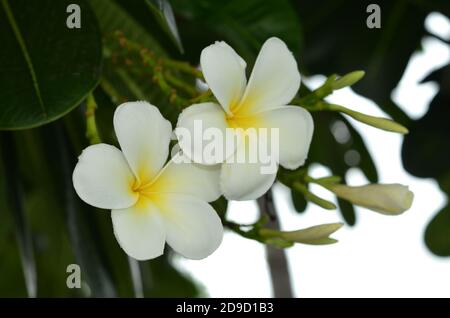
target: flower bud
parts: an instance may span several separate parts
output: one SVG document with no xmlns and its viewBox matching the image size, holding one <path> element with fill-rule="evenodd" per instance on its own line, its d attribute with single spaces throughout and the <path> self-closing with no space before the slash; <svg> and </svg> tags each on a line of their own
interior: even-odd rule
<svg viewBox="0 0 450 318">
<path fill-rule="evenodd" d="M 408 134 L 408 129 L 402 125 L 390 119 L 368 115 L 357 111 L 351 110 L 342 106 L 333 104 L 328 104 L 328 109 L 330 110 L 337 111 L 341 112 L 350 116 L 356 120 L 376 128 L 381 129 L 387 131 L 399 133 L 404 134 Z"/>
<path fill-rule="evenodd" d="M 339 197 L 359 206 L 387 215 L 397 215 L 402 213 L 410 208 L 413 202 L 414 194 L 407 188 L 409 187 L 399 184 L 371 184 L 363 186 L 359 186 L 355 187 L 338 184 L 336 185 L 331 185 L 327 188 Z"/>
<path fill-rule="evenodd" d="M 292 231 L 280 231 L 264 228 L 260 229 L 260 235 L 270 240 L 278 239 L 287 242 L 292 242 L 315 245 L 319 245 L 332 244 L 338 241 L 329 237 L 333 233 L 343 226 L 343 223 L 331 223 L 329 224 L 324 224 L 311 227 L 303 229 Z"/>
<path fill-rule="evenodd" d="M 365 75 L 365 71 L 354 71 L 343 76 L 333 82 L 332 87 L 335 90 L 343 88 L 349 86 L 351 86 L 357 82 Z"/>
</svg>

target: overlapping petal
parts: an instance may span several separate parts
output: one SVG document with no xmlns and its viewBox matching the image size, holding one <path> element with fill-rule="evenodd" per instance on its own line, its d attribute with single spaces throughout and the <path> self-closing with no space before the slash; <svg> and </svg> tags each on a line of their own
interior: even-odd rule
<svg viewBox="0 0 450 318">
<path fill-rule="evenodd" d="M 163 254 L 166 236 L 164 225 L 161 216 L 161 212 L 149 199 L 141 198 L 135 206 L 125 209 L 117 210 L 113 210 L 111 214 L 115 237 L 124 251 L 132 257 L 138 260 L 146 260 L 155 258 Z"/>
<path fill-rule="evenodd" d="M 209 204 L 202 200 L 192 196 L 175 194 L 165 194 L 160 196 L 156 203 L 158 207 L 162 212 L 163 221 L 165 225 L 166 233 L 166 241 L 176 252 L 190 259 L 202 259 L 213 253 L 221 243 L 223 235 L 223 227 L 220 219 L 215 211 Z"/>
<path fill-rule="evenodd" d="M 278 138 L 270 139 L 271 146 L 278 148 L 278 159 L 280 164 L 287 169 L 295 169 L 304 164 L 308 154 L 313 134 L 314 126 L 313 119 L 309 112 L 303 108 L 296 106 L 282 106 L 263 112 L 257 113 L 255 117 L 260 126 L 269 129 L 278 129 Z"/>
<path fill-rule="evenodd" d="M 270 38 L 265 42 L 260 51 L 256 61 L 242 100 L 238 110 L 239 115 L 248 115 L 283 105 L 288 104 L 295 96 L 300 86 L 300 75 L 295 58 L 284 42 L 277 38 Z"/>
<path fill-rule="evenodd" d="M 276 162 L 273 163 L 272 169 L 270 169 L 269 163 L 263 163 L 257 157 L 257 161 L 250 160 L 249 147 L 248 143 L 242 143 L 240 147 L 232 157 L 222 164 L 220 179 L 220 183 L 222 191 L 225 197 L 230 200 L 252 200 L 259 197 L 269 190 L 275 180 L 278 167 Z M 246 158 L 246 160 L 241 160 L 241 158 Z"/>
<path fill-rule="evenodd" d="M 113 146 L 105 144 L 97 144 L 86 148 L 79 157 L 79 160 L 73 172 L 73 184 L 76 191 L 80 198 L 91 205 L 99 208 L 110 209 L 118 209 L 130 207 L 137 201 L 137 195 L 131 189 L 135 179 L 133 174 L 129 167 L 125 158 L 120 150 Z"/>
<path fill-rule="evenodd" d="M 156 176 L 163 166 L 168 157 L 169 145 L 171 137 L 172 129 L 170 122 L 165 119 L 156 107 L 146 102 L 139 101 L 137 102 L 129 102 L 121 104 L 116 110 L 114 116 L 114 128 L 123 153 L 126 158 L 129 165 L 141 184 L 148 183 Z"/>
<path fill-rule="evenodd" d="M 221 194 L 219 185 L 220 169 L 220 165 L 209 165 L 209 166 L 193 163 L 185 156 L 180 153 L 178 153 L 165 167 L 152 186 L 152 189 L 161 193 L 172 194 L 180 194 L 191 195 L 209 202 L 213 201 L 219 198 Z"/>
<path fill-rule="evenodd" d="M 207 146 L 216 140 L 220 141 L 226 135 L 226 129 L 228 125 L 226 121 L 226 115 L 221 107 L 214 103 L 202 103 L 192 105 L 183 111 L 179 116 L 176 130 L 175 131 L 181 148 L 186 155 L 195 162 L 203 164 L 214 164 L 222 162 L 234 152 L 234 147 L 226 147 L 225 143 L 219 144 L 220 146 L 216 150 L 222 150 L 222 153 L 215 153 L 210 157 Z"/>
<path fill-rule="evenodd" d="M 203 74 L 208 85 L 215 96 L 225 111 L 225 112 L 230 113 L 230 109 L 239 102 L 244 92 L 246 86 L 245 63 L 240 57 L 229 45 L 224 42 L 217 42 L 202 50 L 200 58 L 200 62 Z"/>
</svg>

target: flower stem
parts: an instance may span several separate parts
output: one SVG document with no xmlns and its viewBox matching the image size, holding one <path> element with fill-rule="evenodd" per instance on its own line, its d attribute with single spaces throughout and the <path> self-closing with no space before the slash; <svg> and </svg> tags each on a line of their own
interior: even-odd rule
<svg viewBox="0 0 450 318">
<path fill-rule="evenodd" d="M 298 191 L 302 193 L 304 195 L 305 199 L 316 204 L 325 209 L 331 210 L 336 209 L 336 205 L 335 204 L 316 195 L 309 191 L 307 187 L 302 183 L 297 181 L 293 183 L 293 188 Z"/>
<path fill-rule="evenodd" d="M 89 141 L 90 145 L 95 144 L 101 143 L 101 139 L 99 135 L 96 123 L 95 117 L 95 113 L 97 106 L 93 95 L 92 93 L 87 97 L 86 106 L 86 110 L 85 114 L 86 118 L 86 136 Z"/>
</svg>

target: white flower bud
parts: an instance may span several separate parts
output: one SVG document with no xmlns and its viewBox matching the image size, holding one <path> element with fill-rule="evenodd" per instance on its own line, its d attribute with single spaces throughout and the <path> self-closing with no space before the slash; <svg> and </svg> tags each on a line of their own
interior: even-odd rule
<svg viewBox="0 0 450 318">
<path fill-rule="evenodd" d="M 328 188 L 339 197 L 352 203 L 386 215 L 397 215 L 402 213 L 410 208 L 413 202 L 414 194 L 407 188 L 409 187 L 399 184 L 371 184 L 363 186 L 359 186 L 355 187 L 338 184 L 336 185 L 332 185 Z"/>
</svg>

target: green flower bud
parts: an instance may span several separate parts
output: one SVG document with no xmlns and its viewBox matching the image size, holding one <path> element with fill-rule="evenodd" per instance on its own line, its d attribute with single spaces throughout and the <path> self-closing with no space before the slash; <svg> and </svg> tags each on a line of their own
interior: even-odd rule
<svg viewBox="0 0 450 318">
<path fill-rule="evenodd" d="M 282 240 L 289 242 L 293 242 L 314 245 L 319 245 L 332 244 L 338 241 L 328 236 L 335 232 L 343 226 L 343 223 L 331 223 L 329 224 L 324 224 L 311 227 L 303 229 L 292 231 L 280 231 L 264 228 L 260 229 L 260 234 L 262 237 L 266 237 L 268 241 L 274 241 L 275 239 Z"/>
<path fill-rule="evenodd" d="M 349 86 L 351 86 L 357 82 L 365 75 L 365 71 L 354 71 L 343 76 L 333 82 L 331 86 L 335 90 L 343 88 Z"/>
</svg>

